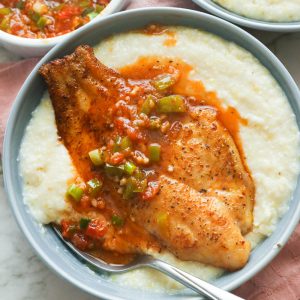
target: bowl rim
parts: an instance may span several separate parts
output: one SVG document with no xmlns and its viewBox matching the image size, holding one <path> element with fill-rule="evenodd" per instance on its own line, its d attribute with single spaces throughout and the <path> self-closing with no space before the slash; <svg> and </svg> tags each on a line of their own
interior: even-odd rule
<svg viewBox="0 0 300 300">
<path fill-rule="evenodd" d="M 10 166 L 11 162 L 16 158 L 11 155 L 10 148 L 10 144 L 14 137 L 14 127 L 18 118 L 18 114 L 24 101 L 26 93 L 35 77 L 40 66 L 54 57 L 67 46 L 76 40 L 77 35 L 83 34 L 91 29 L 100 27 L 103 24 L 120 20 L 130 17 L 132 18 L 147 14 L 148 16 L 160 14 L 163 15 L 174 13 L 177 17 L 187 17 L 192 16 L 196 18 L 211 21 L 217 26 L 222 26 L 235 32 L 239 39 L 246 38 L 251 45 L 256 45 L 261 53 L 266 56 L 288 82 L 294 99 L 297 99 L 296 104 L 298 110 L 300 96 L 299 89 L 289 73 L 275 55 L 270 50 L 254 37 L 240 28 L 228 22 L 214 16 L 205 13 L 179 8 L 158 8 L 141 8 L 118 13 L 107 17 L 102 18 L 98 21 L 90 24 L 75 34 L 70 36 L 61 43 L 53 48 L 47 55 L 42 58 L 30 74 L 23 85 L 14 102 L 10 113 L 5 132 L 3 148 L 3 174 L 5 191 L 15 218 L 20 228 L 35 251 L 44 262 L 48 266 L 58 275 L 79 288 L 95 296 L 113 300 L 118 299 L 125 299 L 110 295 L 102 291 L 89 287 L 70 275 L 54 261 L 50 259 L 37 242 L 35 241 L 25 223 L 25 218 L 21 215 L 22 209 L 19 208 L 17 203 L 18 195 L 14 188 L 13 172 Z M 262 257 L 260 261 L 244 274 L 234 281 L 229 282 L 221 287 L 226 290 L 231 290 L 239 286 L 251 278 L 268 264 L 280 251 L 282 247 L 273 247 L 266 256 Z M 298 201 L 296 207 L 292 213 L 292 217 L 286 227 L 280 231 L 281 235 L 276 242 L 282 246 L 285 244 L 297 225 L 300 219 L 300 201 Z M 298 182 L 295 191 L 300 185 L 298 175 Z"/>
<path fill-rule="evenodd" d="M 300 21 L 286 22 L 271 22 L 242 16 L 227 9 L 216 3 L 211 0 L 193 0 L 193 2 L 201 7 L 210 13 L 211 13 L 230 22 L 246 27 L 258 30 L 280 32 L 295 32 L 300 31 Z"/>
<path fill-rule="evenodd" d="M 54 47 L 58 43 L 65 39 L 67 37 L 71 35 L 79 29 L 73 31 L 59 36 L 56 36 L 51 38 L 37 39 L 21 37 L 8 33 L 4 31 L 0 30 L 0 43 L 6 43 L 12 45 L 20 46 L 25 47 L 44 48 L 44 47 L 48 48 Z M 128 0 L 111 0 L 110 2 L 101 13 L 92 20 L 86 24 L 79 28 L 83 28 L 89 24 L 94 22 L 103 17 L 114 13 L 120 11 L 126 4 Z"/>
</svg>

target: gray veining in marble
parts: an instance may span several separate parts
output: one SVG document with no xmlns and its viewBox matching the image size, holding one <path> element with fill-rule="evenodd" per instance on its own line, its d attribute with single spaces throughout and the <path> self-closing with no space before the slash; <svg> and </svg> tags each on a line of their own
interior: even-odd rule
<svg viewBox="0 0 300 300">
<path fill-rule="evenodd" d="M 0 174 L 0 279 L 0 300 L 65 300 L 91 300 L 96 298 L 87 295 L 69 284 L 63 281 L 55 274 L 46 267 L 37 257 L 19 230 L 13 217 L 4 194 L 2 177 Z M 300 33 L 286 34 L 266 33 L 251 31 L 254 35 L 264 43 L 275 53 L 288 69 L 300 87 Z M 18 59 L 0 47 L 0 63 Z"/>
</svg>

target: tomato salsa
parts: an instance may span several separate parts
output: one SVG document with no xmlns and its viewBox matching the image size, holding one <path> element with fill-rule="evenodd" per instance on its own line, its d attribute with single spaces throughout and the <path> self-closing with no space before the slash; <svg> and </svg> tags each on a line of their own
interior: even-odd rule
<svg viewBox="0 0 300 300">
<path fill-rule="evenodd" d="M 97 16 L 108 4 L 110 0 L 33 0 L 0 0 L 0 30 L 20 37 L 37 39 L 50 38 L 71 32 L 87 23 Z"/>
</svg>

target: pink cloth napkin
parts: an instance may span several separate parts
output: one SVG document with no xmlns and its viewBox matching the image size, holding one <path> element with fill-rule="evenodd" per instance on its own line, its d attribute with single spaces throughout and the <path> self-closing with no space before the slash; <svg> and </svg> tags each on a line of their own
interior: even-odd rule
<svg viewBox="0 0 300 300">
<path fill-rule="evenodd" d="M 263 270 L 253 278 L 233 292 L 239 296 L 251 300 L 300 300 L 300 224 L 297 228 L 287 244 L 276 258 Z M 6 121 L 8 116 L 11 105 L 25 79 L 39 59 L 27 59 L 18 62 L 10 63 L 0 64 L 0 149 L 2 149 L 1 145 Z M 200 10 L 192 1 L 186 0 L 134 0 L 129 3 L 127 9 L 150 6 L 163 6 L 184 7 L 186 8 Z"/>
</svg>

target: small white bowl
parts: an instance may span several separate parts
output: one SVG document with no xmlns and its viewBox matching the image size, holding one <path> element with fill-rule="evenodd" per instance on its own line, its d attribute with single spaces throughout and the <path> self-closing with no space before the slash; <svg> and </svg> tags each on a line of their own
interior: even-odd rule
<svg viewBox="0 0 300 300">
<path fill-rule="evenodd" d="M 213 14 L 230 22 L 242 26 L 258 30 L 278 32 L 296 32 L 300 31 L 300 21 L 288 22 L 272 22 L 254 19 L 242 16 L 230 11 L 227 9 L 216 3 L 211 0 L 193 0 L 193 2 L 201 7 L 210 13 Z M 248 0 L 243 0 L 246 1 Z"/>
<path fill-rule="evenodd" d="M 35 57 L 42 56 L 47 53 L 50 49 L 60 42 L 68 36 L 74 33 L 74 31 L 63 35 L 51 38 L 41 39 L 35 39 L 19 37 L 5 32 L 0 29 L 0 45 L 13 53 L 18 55 L 22 57 Z M 91 21 L 79 28 L 82 28 L 104 16 L 106 16 L 119 11 L 125 6 L 127 0 L 111 0 L 104 10 L 96 17 Z"/>
</svg>

